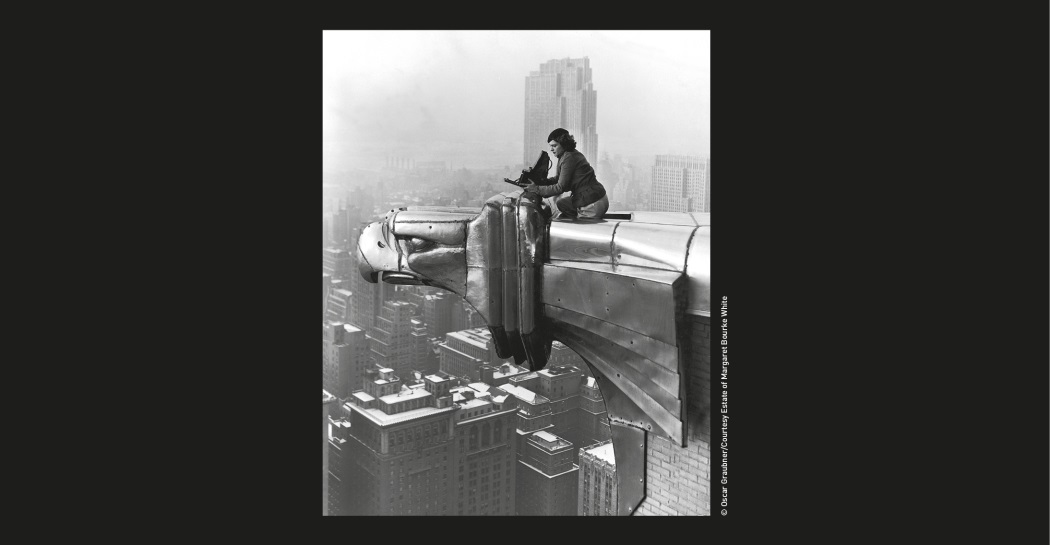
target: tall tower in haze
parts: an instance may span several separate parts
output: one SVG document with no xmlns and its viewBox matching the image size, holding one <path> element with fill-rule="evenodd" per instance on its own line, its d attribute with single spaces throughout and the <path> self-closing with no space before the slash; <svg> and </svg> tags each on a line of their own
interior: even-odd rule
<svg viewBox="0 0 1050 545">
<path fill-rule="evenodd" d="M 593 88 L 591 70 L 588 57 L 577 59 L 570 58 L 551 60 L 540 65 L 540 71 L 531 71 L 525 82 L 524 147 L 523 163 L 526 167 L 534 165 L 539 151 L 547 151 L 546 138 L 554 129 L 561 127 L 569 131 L 577 141 L 577 148 L 591 162 L 597 165 L 596 92 Z"/>
</svg>

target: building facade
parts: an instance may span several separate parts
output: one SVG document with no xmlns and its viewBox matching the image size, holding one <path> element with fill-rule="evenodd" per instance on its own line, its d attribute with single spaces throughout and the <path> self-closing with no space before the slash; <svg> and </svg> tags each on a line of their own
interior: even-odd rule
<svg viewBox="0 0 1050 545">
<path fill-rule="evenodd" d="M 534 387 L 536 392 L 550 400 L 552 423 L 554 427 L 553 432 L 575 445 L 579 445 L 581 440 L 579 423 L 580 387 L 584 380 L 584 374 L 578 367 L 567 365 L 549 365 L 537 373 L 537 381 Z M 578 457 L 578 451 L 574 448 L 571 453 L 574 462 Z"/>
<path fill-rule="evenodd" d="M 596 130 L 596 92 L 593 87 L 591 69 L 588 57 L 574 59 L 570 58 L 550 60 L 540 65 L 539 70 L 530 72 L 525 81 L 524 148 L 523 163 L 526 167 L 534 165 L 540 151 L 548 151 L 546 137 L 556 128 L 566 128 L 576 139 L 577 149 L 596 165 L 598 160 L 598 136 Z"/>
<path fill-rule="evenodd" d="M 509 516 L 515 514 L 516 476 L 516 438 L 514 433 L 518 410 L 516 398 L 500 390 L 490 389 L 481 384 L 452 388 L 454 402 L 457 407 L 455 418 L 455 452 L 454 467 L 455 481 L 452 486 L 452 514 L 472 516 Z"/>
<path fill-rule="evenodd" d="M 571 442 L 545 431 L 538 431 L 528 437 L 522 459 L 518 461 L 518 479 L 517 514 L 525 516 L 576 516 L 578 511 L 577 485 L 578 467 L 573 461 L 573 446 Z"/>
<path fill-rule="evenodd" d="M 457 410 L 443 382 L 430 379 L 416 387 L 406 388 L 391 369 L 380 369 L 373 379 L 364 381 L 366 388 L 350 395 L 350 424 L 343 450 L 347 455 L 345 486 L 347 491 L 347 515 L 452 515 L 449 501 L 454 463 L 454 417 Z"/>
<path fill-rule="evenodd" d="M 617 516 L 617 505 L 615 460 L 612 442 L 608 440 L 580 450 L 579 457 L 578 501 L 578 515 L 583 516 Z"/>
<path fill-rule="evenodd" d="M 323 248 L 323 273 L 327 273 L 334 279 L 343 279 L 348 277 L 351 271 L 351 258 L 348 250 L 335 247 Z"/>
<path fill-rule="evenodd" d="M 393 369 L 398 376 L 407 376 L 419 366 L 421 356 L 426 349 L 426 335 L 419 335 L 417 326 L 412 323 L 414 305 L 403 301 L 388 301 L 383 304 L 380 315 L 376 317 L 374 326 L 370 331 L 370 346 L 372 359 L 379 366 Z"/>
<path fill-rule="evenodd" d="M 336 399 L 323 389 L 323 415 L 322 419 L 323 427 L 323 516 L 329 516 L 329 504 L 328 500 L 329 492 L 329 449 L 328 445 L 329 441 L 329 407 Z"/>
<path fill-rule="evenodd" d="M 450 332 L 446 334 L 444 342 L 438 344 L 440 370 L 446 373 L 461 377 L 467 377 L 472 381 L 481 381 L 481 367 L 485 365 L 501 366 L 503 363 L 510 362 L 510 358 L 503 359 L 498 357 L 491 336 L 491 332 L 486 328 L 476 328 L 467 330 Z"/>
<path fill-rule="evenodd" d="M 364 331 L 351 325 L 340 322 L 323 322 L 323 388 L 341 401 L 345 401 L 353 390 L 360 389 L 363 373 L 370 364 L 369 355 L 369 346 Z"/>
<path fill-rule="evenodd" d="M 709 158 L 696 155 L 691 156 L 673 155 L 657 155 L 652 170 L 652 180 L 650 188 L 649 210 L 654 211 L 681 212 L 710 212 L 710 193 L 708 173 Z"/>
<path fill-rule="evenodd" d="M 611 431 L 607 412 L 603 397 L 596 380 L 588 375 L 580 386 L 578 431 L 579 445 L 589 445 L 609 440 L 611 439 Z"/>
</svg>

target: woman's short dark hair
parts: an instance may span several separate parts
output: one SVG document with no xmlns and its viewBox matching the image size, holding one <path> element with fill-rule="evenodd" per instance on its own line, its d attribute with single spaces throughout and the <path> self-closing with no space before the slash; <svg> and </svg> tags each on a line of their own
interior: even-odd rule
<svg viewBox="0 0 1050 545">
<path fill-rule="evenodd" d="M 563 148 L 567 150 L 576 150 L 576 142 L 574 138 L 566 129 L 558 128 L 551 132 L 548 138 L 548 142 L 553 141 L 557 142 L 562 145 Z"/>
</svg>

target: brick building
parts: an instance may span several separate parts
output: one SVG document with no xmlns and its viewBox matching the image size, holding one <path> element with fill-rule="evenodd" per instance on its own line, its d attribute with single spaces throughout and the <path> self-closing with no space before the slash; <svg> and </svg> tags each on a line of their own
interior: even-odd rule
<svg viewBox="0 0 1050 545">
<path fill-rule="evenodd" d="M 449 502 L 454 464 L 454 427 L 456 408 L 448 391 L 446 382 L 429 377 L 417 387 L 405 387 L 391 369 L 382 369 L 374 380 L 365 380 L 365 390 L 354 392 L 350 397 L 350 425 L 343 451 L 348 454 L 346 490 L 350 491 L 347 512 L 353 515 L 447 515 L 452 513 Z"/>
<path fill-rule="evenodd" d="M 686 315 L 688 331 L 683 360 L 688 363 L 684 370 L 683 380 L 686 384 L 688 405 L 687 446 L 683 448 L 665 438 L 650 434 L 646 447 L 646 498 L 638 508 L 636 515 L 710 515 L 711 487 L 711 432 L 709 418 L 711 403 L 711 362 L 710 358 L 711 336 L 710 318 L 706 316 Z"/>
<path fill-rule="evenodd" d="M 351 325 L 340 322 L 324 322 L 323 327 L 323 388 L 340 400 L 344 402 L 353 390 L 360 389 L 364 371 L 370 364 L 368 343 L 363 331 Z"/>
<path fill-rule="evenodd" d="M 604 400 L 596 380 L 588 375 L 580 386 L 578 430 L 578 437 L 581 445 L 590 445 L 611 439 L 611 431 Z"/>
<path fill-rule="evenodd" d="M 539 431 L 530 435 L 525 444 L 525 451 L 518 463 L 518 477 L 517 514 L 525 516 L 575 516 L 578 510 L 577 493 L 578 466 L 573 463 L 573 446 L 571 442 L 545 431 Z"/>
<path fill-rule="evenodd" d="M 496 353 L 495 346 L 491 338 L 491 332 L 486 328 L 476 328 L 446 333 L 445 341 L 439 344 L 439 362 L 440 370 L 449 374 L 464 377 L 468 377 L 473 381 L 481 381 L 481 376 L 480 366 L 489 364 L 498 366 L 512 360 L 499 358 Z"/>
<path fill-rule="evenodd" d="M 497 515 L 507 516 L 515 514 L 515 477 L 516 453 L 515 428 L 518 405 L 516 398 L 499 390 L 490 390 L 483 383 L 451 389 L 457 409 L 455 416 L 455 455 L 453 465 L 455 480 L 452 486 L 451 515 Z"/>
<path fill-rule="evenodd" d="M 370 346 L 372 359 L 379 366 L 393 369 L 396 375 L 408 377 L 412 371 L 419 368 L 426 350 L 426 336 L 418 334 L 418 326 L 412 323 L 414 305 L 401 301 L 388 301 L 383 304 L 380 315 L 376 317 L 374 326 L 370 331 Z"/>
<path fill-rule="evenodd" d="M 329 450 L 328 446 L 329 438 L 329 406 L 337 400 L 327 392 L 323 390 L 323 416 L 322 420 L 323 426 L 323 516 L 327 516 L 329 513 L 328 497 L 329 493 L 329 481 L 328 477 L 329 469 Z"/>
<path fill-rule="evenodd" d="M 580 450 L 579 457 L 578 501 L 578 515 L 583 516 L 617 516 L 617 506 L 615 459 L 612 442 L 608 440 Z"/>
</svg>

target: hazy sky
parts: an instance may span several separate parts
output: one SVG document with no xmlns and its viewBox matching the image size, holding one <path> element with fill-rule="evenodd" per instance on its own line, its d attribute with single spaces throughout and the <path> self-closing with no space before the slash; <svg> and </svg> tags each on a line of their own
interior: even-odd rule
<svg viewBox="0 0 1050 545">
<path fill-rule="evenodd" d="M 709 153 L 710 71 L 710 31 L 649 30 L 645 31 L 325 31 L 323 37 L 323 130 L 325 170 L 381 166 L 386 155 L 410 157 L 418 161 L 448 159 L 456 169 L 463 165 L 472 168 L 520 164 L 523 149 L 525 77 L 550 59 L 589 57 L 596 94 L 599 154 L 643 155 Z M 544 141 L 529 145 L 545 150 Z M 600 159 L 587 157 L 594 165 Z"/>
</svg>

